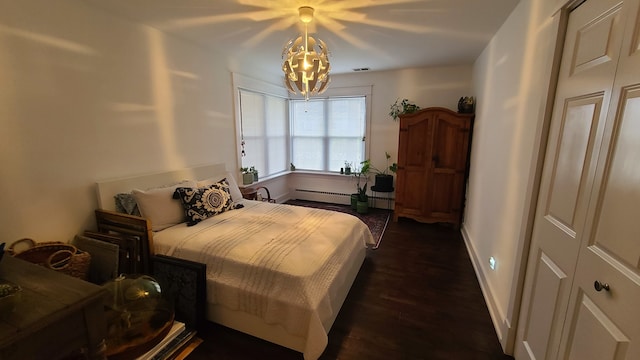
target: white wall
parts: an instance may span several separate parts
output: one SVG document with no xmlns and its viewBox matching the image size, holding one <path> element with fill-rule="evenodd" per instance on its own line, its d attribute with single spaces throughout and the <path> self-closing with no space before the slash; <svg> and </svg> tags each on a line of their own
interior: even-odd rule
<svg viewBox="0 0 640 360">
<path fill-rule="evenodd" d="M 551 79 L 551 73 L 559 21 L 558 16 L 553 17 L 552 3 L 533 0 L 522 0 L 477 60 L 473 69 L 474 86 L 477 102 L 467 203 L 464 217 L 463 232 L 499 338 L 504 349 L 509 353 L 514 338 L 519 309 L 521 284 L 528 246 L 529 231 L 537 185 L 537 169 L 541 158 L 539 152 L 545 129 L 545 106 Z M 494 271 L 489 268 L 489 257 L 494 257 L 498 263 Z"/>
<path fill-rule="evenodd" d="M 97 207 L 94 185 L 96 180 L 186 167 L 205 163 L 224 162 L 230 170 L 236 168 L 235 137 L 230 73 L 223 59 L 211 52 L 92 7 L 81 0 L 60 0 L 52 2 L 22 0 L 2 2 L 0 17 L 0 190 L 0 242 L 12 242 L 23 237 L 31 237 L 38 241 L 70 241 L 74 235 L 94 226 L 93 211 Z"/>
</svg>

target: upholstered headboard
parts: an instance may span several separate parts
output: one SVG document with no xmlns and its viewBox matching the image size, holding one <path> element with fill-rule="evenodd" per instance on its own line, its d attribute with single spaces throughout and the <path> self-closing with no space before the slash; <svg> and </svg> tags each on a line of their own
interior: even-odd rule
<svg viewBox="0 0 640 360">
<path fill-rule="evenodd" d="M 133 189 L 146 189 L 163 186 L 181 181 L 186 179 L 195 180 L 201 180 L 220 175 L 224 176 L 227 172 L 224 164 L 212 164 L 171 171 L 141 175 L 123 178 L 101 181 L 97 181 L 97 187 L 98 207 L 101 209 L 115 211 L 115 205 L 114 196 L 119 193 L 125 193 L 129 192 Z"/>
</svg>

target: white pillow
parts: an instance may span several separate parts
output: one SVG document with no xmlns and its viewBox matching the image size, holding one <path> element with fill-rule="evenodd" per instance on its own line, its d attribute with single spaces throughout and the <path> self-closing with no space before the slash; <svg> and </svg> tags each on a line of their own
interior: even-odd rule
<svg viewBox="0 0 640 360">
<path fill-rule="evenodd" d="M 192 180 L 186 180 L 172 186 L 156 188 L 145 190 L 133 189 L 132 193 L 138 205 L 141 215 L 151 221 L 152 231 L 159 231 L 171 226 L 176 225 L 185 221 L 185 213 L 180 199 L 172 199 L 176 188 L 181 187 L 197 188 L 197 183 Z"/>
<path fill-rule="evenodd" d="M 217 183 L 224 178 L 226 178 L 229 184 L 229 188 L 232 200 L 236 203 L 240 202 L 243 198 L 242 194 L 234 178 L 229 171 L 226 174 L 222 175 L 215 176 L 207 179 L 198 181 L 197 183 L 197 187 L 206 187 Z"/>
</svg>

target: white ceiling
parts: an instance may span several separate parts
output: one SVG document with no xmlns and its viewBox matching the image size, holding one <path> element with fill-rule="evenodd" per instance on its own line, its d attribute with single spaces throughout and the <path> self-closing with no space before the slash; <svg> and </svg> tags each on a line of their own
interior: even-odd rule
<svg viewBox="0 0 640 360">
<path fill-rule="evenodd" d="M 281 52 L 287 41 L 300 35 L 304 28 L 298 16 L 299 6 L 312 6 L 315 10 L 314 18 L 309 27 L 309 33 L 325 41 L 330 52 L 332 74 L 352 72 L 356 68 L 368 68 L 372 71 L 444 65 L 471 64 L 477 57 L 520 0 L 221 0 L 85 0 L 111 12 L 214 49 L 230 57 L 230 61 L 274 74 L 281 73 Z"/>
</svg>

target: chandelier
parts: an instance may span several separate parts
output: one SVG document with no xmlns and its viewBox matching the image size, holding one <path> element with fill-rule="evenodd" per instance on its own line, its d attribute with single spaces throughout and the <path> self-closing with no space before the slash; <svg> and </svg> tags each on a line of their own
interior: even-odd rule
<svg viewBox="0 0 640 360">
<path fill-rule="evenodd" d="M 325 90 L 330 80 L 329 75 L 330 67 L 327 48 L 325 44 L 322 40 L 308 36 L 308 24 L 313 18 L 314 9 L 312 7 L 304 6 L 299 8 L 299 13 L 300 19 L 305 25 L 305 30 L 304 37 L 300 36 L 295 39 L 290 40 L 284 47 L 282 55 L 284 62 L 282 68 L 285 75 L 284 81 L 287 88 L 291 93 L 295 93 L 299 92 L 308 101 L 310 93 L 319 94 Z"/>
</svg>

